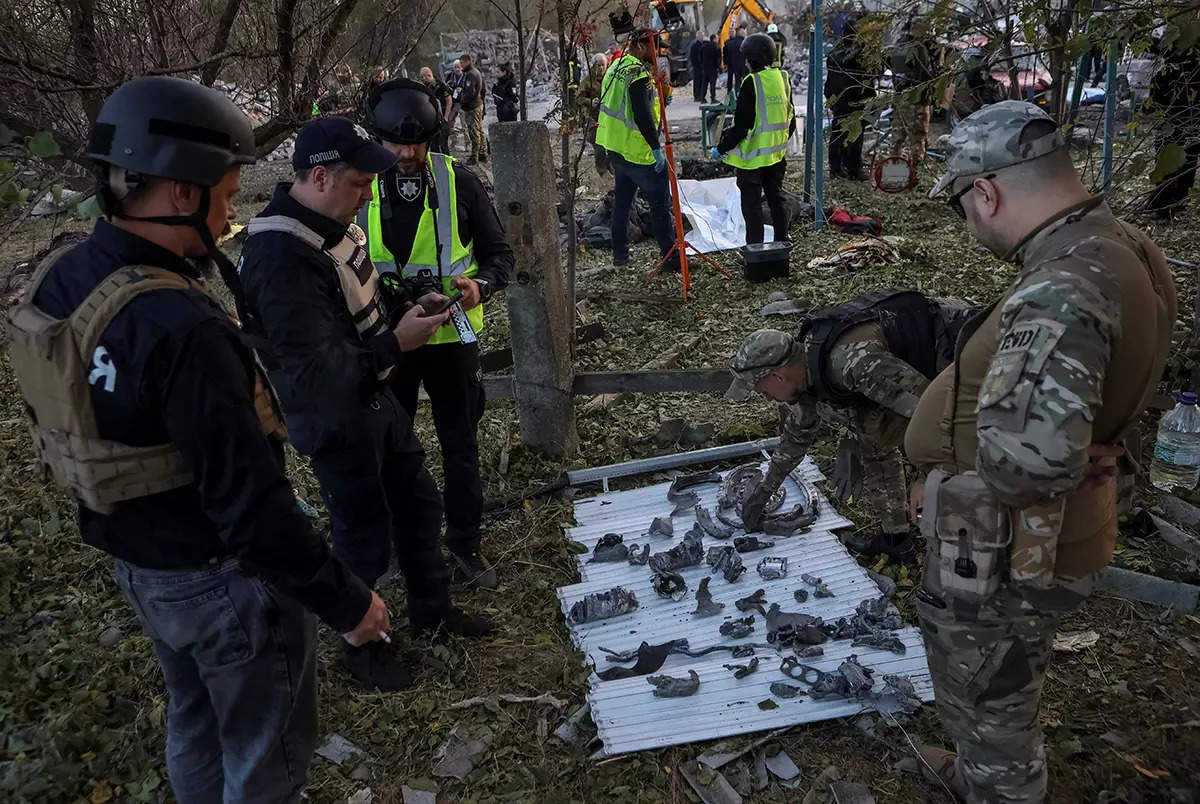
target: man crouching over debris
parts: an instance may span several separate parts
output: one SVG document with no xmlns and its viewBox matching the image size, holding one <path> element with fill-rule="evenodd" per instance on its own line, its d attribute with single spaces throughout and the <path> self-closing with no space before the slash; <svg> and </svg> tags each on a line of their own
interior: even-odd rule
<svg viewBox="0 0 1200 804">
<path fill-rule="evenodd" d="M 823 419 L 848 427 L 852 435 L 840 445 L 832 481 L 838 499 L 860 498 L 864 493 L 880 519 L 879 529 L 845 539 L 847 546 L 867 556 L 886 555 L 894 562 L 916 563 L 915 550 L 909 527 L 904 469 L 899 451 L 907 424 L 927 383 L 952 360 L 955 335 L 972 311 L 960 302 L 933 300 L 914 290 L 886 290 L 864 294 L 844 305 L 809 314 L 795 337 L 775 329 L 758 330 L 745 340 L 729 364 L 735 378 L 725 399 L 742 402 L 755 390 L 780 404 L 782 441 L 773 455 L 764 481 L 745 503 L 742 517 L 748 529 L 758 528 L 766 502 L 807 453 Z"/>
<path fill-rule="evenodd" d="M 414 631 L 437 631 L 474 636 L 489 633 L 491 624 L 451 606 L 448 590 L 448 575 L 438 544 L 442 520 L 442 505 L 408 415 L 387 384 L 403 353 L 420 347 L 449 318 L 445 312 L 432 312 L 447 298 L 431 292 L 413 302 L 400 282 L 386 294 L 365 249 L 366 237 L 352 221 L 359 207 L 371 199 L 374 175 L 391 167 L 396 158 L 347 118 L 331 117 L 307 123 L 298 134 L 293 160 L 297 182 L 280 185 L 263 213 L 251 220 L 239 268 L 252 318 L 247 327 L 270 341 L 268 360 L 296 449 L 309 456 L 331 518 L 333 551 L 369 587 L 387 571 L 393 546 L 407 586 L 410 623 Z M 368 688 L 390 691 L 407 688 L 413 681 L 389 643 L 342 644 L 343 660 L 352 676 Z"/>
<path fill-rule="evenodd" d="M 1038 719 L 1040 697 L 1057 623 L 1085 600 L 1112 554 L 1117 533 L 1116 487 L 1110 464 L 1123 440 L 1161 378 L 1176 314 L 1175 288 L 1161 252 L 1145 235 L 1114 217 L 1101 196 L 1090 196 L 1077 175 L 1057 124 L 1034 104 L 1006 100 L 970 115 L 951 133 L 946 173 L 930 195 L 949 192 L 948 202 L 983 246 L 1020 268 L 1016 279 L 999 303 L 964 326 L 955 362 L 925 390 L 905 440 L 909 459 L 932 468 L 925 486 L 924 532 L 929 550 L 917 602 L 940 718 L 958 753 L 930 746 L 921 749 L 927 772 L 968 802 L 1042 802 L 1047 788 L 1046 755 Z"/>
</svg>

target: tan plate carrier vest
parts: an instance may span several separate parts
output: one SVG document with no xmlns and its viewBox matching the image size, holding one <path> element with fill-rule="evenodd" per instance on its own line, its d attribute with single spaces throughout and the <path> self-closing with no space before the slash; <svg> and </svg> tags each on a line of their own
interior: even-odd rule
<svg viewBox="0 0 1200 804">
<path fill-rule="evenodd" d="M 140 265 L 122 267 L 103 280 L 67 319 L 52 318 L 32 303 L 44 279 L 69 246 L 53 252 L 38 267 L 17 304 L 8 312 L 7 321 L 12 365 L 26 405 L 35 452 L 46 473 L 82 505 L 101 514 L 112 514 L 114 504 L 186 486 L 193 482 L 192 470 L 173 442 L 139 448 L 100 437 L 88 383 L 92 358 L 103 332 L 121 309 L 140 294 L 158 290 L 194 291 L 211 297 L 204 285 L 170 270 Z M 256 367 L 254 405 L 265 434 L 285 441 L 286 431 L 277 400 L 263 369 Z"/>
</svg>

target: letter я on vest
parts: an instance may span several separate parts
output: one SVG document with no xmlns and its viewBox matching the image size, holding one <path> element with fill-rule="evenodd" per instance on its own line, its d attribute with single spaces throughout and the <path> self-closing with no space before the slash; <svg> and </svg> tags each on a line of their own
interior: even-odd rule
<svg viewBox="0 0 1200 804">
<path fill-rule="evenodd" d="M 630 93 L 630 85 L 639 80 L 648 79 L 653 120 L 656 127 L 661 128 L 661 112 L 653 79 L 644 62 L 626 53 L 604 73 L 596 139 L 596 144 L 618 154 L 631 163 L 645 165 L 655 164 L 651 149 L 635 122 Z"/>
<path fill-rule="evenodd" d="M 399 273 L 408 281 L 434 289 L 448 295 L 452 292 L 452 279 L 457 276 L 475 277 L 480 271 L 472 243 L 463 244 L 460 237 L 457 181 L 454 169 L 455 160 L 446 155 L 429 152 L 424 175 L 417 177 L 398 177 L 393 187 L 394 170 L 375 177 L 371 202 L 359 211 L 358 224 L 366 233 L 370 258 L 379 273 Z M 399 202 L 414 203 L 423 198 L 424 207 L 413 238 L 411 251 L 402 267 L 385 243 L 384 223 L 394 214 L 394 208 Z M 457 302 L 451 309 L 450 321 L 435 331 L 428 343 L 432 345 L 447 343 L 474 343 L 483 327 L 484 312 L 482 303 L 467 311 Z M 399 199 L 391 198 L 392 193 L 399 195 Z"/>
<path fill-rule="evenodd" d="M 775 67 L 748 74 L 742 81 L 742 86 L 752 85 L 756 106 L 754 126 L 744 139 L 725 155 L 724 161 L 733 167 L 749 170 L 766 167 L 779 163 L 785 158 L 791 123 L 794 116 L 790 80 L 786 72 Z"/>
<path fill-rule="evenodd" d="M 1017 279 L 996 306 L 975 317 L 960 334 L 955 363 L 939 375 L 923 396 L 906 436 L 906 453 L 915 463 L 940 467 L 949 477 L 977 474 L 1011 534 L 1007 574 L 1014 581 L 1040 586 L 1051 585 L 1054 577 L 1079 579 L 1108 565 L 1117 536 L 1116 483 L 1080 488 L 1087 468 L 1089 445 L 1120 443 L 1141 414 L 1162 375 L 1176 313 L 1175 285 L 1161 252 L 1142 232 L 1115 218 L 1099 196 L 1067 210 L 1039 227 L 1009 258 L 1021 266 Z M 927 490 L 926 513 L 932 507 Z"/>
<path fill-rule="evenodd" d="M 232 318 L 208 295 L 203 276 L 194 265 L 159 246 L 103 220 L 83 243 L 56 253 L 40 267 L 19 303 L 9 311 L 10 354 L 32 420 L 36 452 L 79 502 L 79 525 L 83 541 L 139 568 L 168 571 L 201 569 L 229 557 L 239 557 L 247 571 L 273 582 L 342 633 L 354 629 L 370 602 L 369 591 L 340 564 L 301 514 L 283 470 L 283 426 L 265 375 Z"/>
</svg>

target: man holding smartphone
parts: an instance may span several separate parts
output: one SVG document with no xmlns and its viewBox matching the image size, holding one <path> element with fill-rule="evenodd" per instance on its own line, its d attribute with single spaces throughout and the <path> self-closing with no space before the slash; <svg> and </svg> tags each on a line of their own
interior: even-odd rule
<svg viewBox="0 0 1200 804">
<path fill-rule="evenodd" d="M 447 294 L 460 290 L 462 299 L 450 308 L 448 322 L 433 332 L 426 345 L 406 353 L 391 386 L 410 417 L 415 418 L 419 385 L 423 384 L 431 402 L 434 422 L 442 449 L 445 481 L 446 543 L 460 577 L 485 589 L 498 586 L 496 573 L 480 553 L 483 498 L 479 470 L 477 430 L 484 406 L 477 335 L 483 328 L 485 303 L 507 284 L 514 257 L 487 192 L 474 174 L 449 156 L 430 151 L 445 122 L 436 95 L 422 83 L 400 79 L 379 86 L 367 99 L 367 125 L 396 159 L 395 166 L 380 173 L 367 191 L 368 201 L 358 212 L 358 225 L 366 232 L 369 256 L 381 275 Z"/>
<path fill-rule="evenodd" d="M 246 330 L 269 342 L 262 355 L 278 392 L 294 446 L 310 457 L 331 519 L 333 551 L 366 585 L 373 587 L 387 570 L 393 547 L 407 587 L 411 628 L 480 637 L 492 630 L 487 620 L 464 613 L 450 603 L 446 568 L 438 546 L 442 515 L 441 503 L 408 414 L 390 389 L 390 379 L 405 353 L 421 347 L 448 319 L 448 313 L 432 313 L 447 299 L 438 292 L 418 293 L 403 313 L 395 293 L 387 302 L 365 250 L 365 236 L 352 221 L 359 207 L 370 200 L 375 174 L 390 167 L 396 158 L 347 118 L 331 117 L 310 122 L 299 131 L 293 161 L 297 181 L 279 186 L 266 210 L 250 222 L 239 268 L 247 306 Z M 357 647 L 345 644 L 342 655 L 347 669 L 365 688 L 389 691 L 407 688 L 413 680 L 390 645 L 379 642 Z"/>
</svg>

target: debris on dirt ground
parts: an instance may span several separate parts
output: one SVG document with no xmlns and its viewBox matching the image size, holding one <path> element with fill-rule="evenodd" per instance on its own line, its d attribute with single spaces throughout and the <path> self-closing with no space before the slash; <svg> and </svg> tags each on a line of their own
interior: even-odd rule
<svg viewBox="0 0 1200 804">
<path fill-rule="evenodd" d="M 723 667 L 733 673 L 735 679 L 740 680 L 755 672 L 758 668 L 759 662 L 758 658 L 754 657 L 747 665 L 731 664 L 724 664 Z"/>
<path fill-rule="evenodd" d="M 753 615 L 745 618 L 730 620 L 722 624 L 719 629 L 720 634 L 732 639 L 740 639 L 750 635 L 754 629 L 754 622 Z"/>
<path fill-rule="evenodd" d="M 101 648 L 111 649 L 121 642 L 123 635 L 120 629 L 115 626 L 108 626 L 99 636 L 97 641 Z"/>
<path fill-rule="evenodd" d="M 590 704 L 586 703 L 568 717 L 553 733 L 556 738 L 568 745 L 582 748 L 595 737 L 595 729 L 587 725 L 591 712 Z"/>
<path fill-rule="evenodd" d="M 687 425 L 687 421 L 682 418 L 671 418 L 661 422 L 659 427 L 655 434 L 654 439 L 657 444 L 661 446 L 667 446 L 678 442 L 682 435 L 684 429 Z M 670 490 L 668 492 L 668 499 L 673 499 Z"/>
<path fill-rule="evenodd" d="M 688 670 L 689 676 L 685 679 L 677 678 L 665 675 L 649 676 L 646 681 L 654 687 L 653 696 L 663 698 L 688 697 L 695 694 L 698 690 L 700 683 L 699 675 L 693 670 Z"/>
<path fill-rule="evenodd" d="M 866 784 L 854 782 L 835 782 L 830 785 L 830 791 L 836 804 L 876 804 L 876 800 Z"/>
<path fill-rule="evenodd" d="M 697 603 L 697 608 L 691 613 L 695 617 L 709 617 L 718 615 L 726 606 L 722 603 L 715 603 L 709 590 L 710 577 L 705 577 L 701 581 L 696 591 L 695 596 Z"/>
<path fill-rule="evenodd" d="M 316 749 L 315 754 L 337 765 L 341 765 L 354 756 L 365 753 L 361 749 L 342 736 L 335 733 L 328 736 L 323 744 Z"/>
<path fill-rule="evenodd" d="M 417 789 L 404 785 L 401 789 L 403 804 L 437 804 L 437 797 L 435 792 Z"/>
<path fill-rule="evenodd" d="M 841 771 L 837 767 L 828 766 L 813 781 L 812 786 L 803 798 L 802 804 L 833 804 L 837 801 L 831 789 L 832 785 L 841 779 Z"/>
<path fill-rule="evenodd" d="M 652 577 L 652 587 L 658 596 L 678 602 L 684 599 L 688 588 L 681 574 L 672 571 L 660 572 L 656 571 Z"/>
<path fill-rule="evenodd" d="M 720 772 L 695 760 L 679 765 L 679 772 L 695 792 L 703 804 L 742 804 L 743 799 Z"/>
<path fill-rule="evenodd" d="M 910 679 L 905 676 L 891 674 L 883 676 L 884 686 L 881 690 L 872 695 L 872 703 L 875 709 L 882 714 L 894 716 L 901 714 L 907 715 L 916 712 L 922 704 Z"/>
<path fill-rule="evenodd" d="M 460 726 L 454 726 L 446 740 L 438 750 L 433 768 L 433 775 L 439 777 L 452 777 L 460 781 L 464 780 L 474 767 L 481 756 L 487 749 L 492 737 L 491 731 L 485 731 L 478 737 L 472 735 Z"/>
<path fill-rule="evenodd" d="M 1078 652 L 1093 647 L 1099 642 L 1100 636 L 1096 631 L 1089 630 L 1080 632 L 1067 632 L 1056 635 L 1053 642 L 1053 650 L 1064 652 Z"/>
<path fill-rule="evenodd" d="M 450 705 L 449 709 L 456 710 L 469 708 L 480 705 L 489 705 L 501 703 L 510 703 L 540 705 L 544 705 L 559 709 L 567 705 L 567 701 L 557 698 L 548 692 L 537 696 L 521 696 L 513 694 L 500 694 L 486 697 L 482 696 L 473 697 Z"/>
<path fill-rule="evenodd" d="M 897 587 L 896 581 L 888 576 L 869 569 L 866 569 L 868 576 L 876 583 L 884 597 L 890 600 L 894 597 Z"/>
<path fill-rule="evenodd" d="M 707 551 L 706 561 L 712 572 L 721 574 L 727 582 L 734 583 L 746 569 L 740 556 L 733 547 L 729 546 L 712 547 Z"/>
<path fill-rule="evenodd" d="M 674 533 L 673 523 L 670 517 L 657 517 L 653 519 L 648 532 L 650 537 L 673 538 Z"/>
<path fill-rule="evenodd" d="M 777 746 L 773 746 L 764 750 L 761 754 L 762 759 L 768 771 L 777 778 L 784 781 L 789 781 L 795 778 L 800 774 L 800 770 L 787 753 Z M 778 749 L 773 754 L 771 748 Z"/>
<path fill-rule="evenodd" d="M 625 562 L 629 557 L 629 547 L 623 544 L 623 535 L 612 533 L 607 533 L 598 540 L 593 550 L 592 556 L 587 563 Z"/>
<path fill-rule="evenodd" d="M 872 237 L 858 237 L 842 245 L 833 255 L 823 258 L 815 258 L 806 265 L 809 270 L 834 271 L 857 271 L 867 267 L 893 263 L 900 259 L 900 253 L 895 247 L 883 239 Z"/>
<path fill-rule="evenodd" d="M 757 573 L 765 580 L 778 580 L 787 576 L 788 561 L 787 557 L 765 557 L 758 564 L 756 568 Z"/>
<path fill-rule="evenodd" d="M 757 611 L 765 617 L 766 613 L 764 606 L 768 602 L 765 598 L 765 589 L 759 589 L 750 595 L 742 598 L 735 601 L 735 607 L 740 611 L 744 612 Z"/>
<path fill-rule="evenodd" d="M 635 593 L 622 587 L 616 587 L 605 592 L 589 594 L 571 606 L 569 617 L 572 623 L 583 624 L 630 613 L 638 608 L 638 601 Z"/>
<path fill-rule="evenodd" d="M 793 299 L 785 298 L 780 300 L 770 301 L 761 308 L 760 313 L 763 316 L 777 316 L 796 315 L 805 313 L 812 309 L 812 303 L 804 299 Z"/>
<path fill-rule="evenodd" d="M 367 787 L 358 791 L 347 798 L 346 804 L 373 804 L 374 800 L 374 795 L 371 788 Z"/>
<path fill-rule="evenodd" d="M 374 775 L 369 762 L 362 762 L 350 773 L 349 778 L 355 781 L 369 782 L 373 779 Z"/>
<path fill-rule="evenodd" d="M 44 217 L 69 212 L 82 198 L 82 192 L 69 189 L 60 189 L 56 199 L 53 191 L 47 191 L 37 202 L 29 213 L 30 217 Z"/>
</svg>

